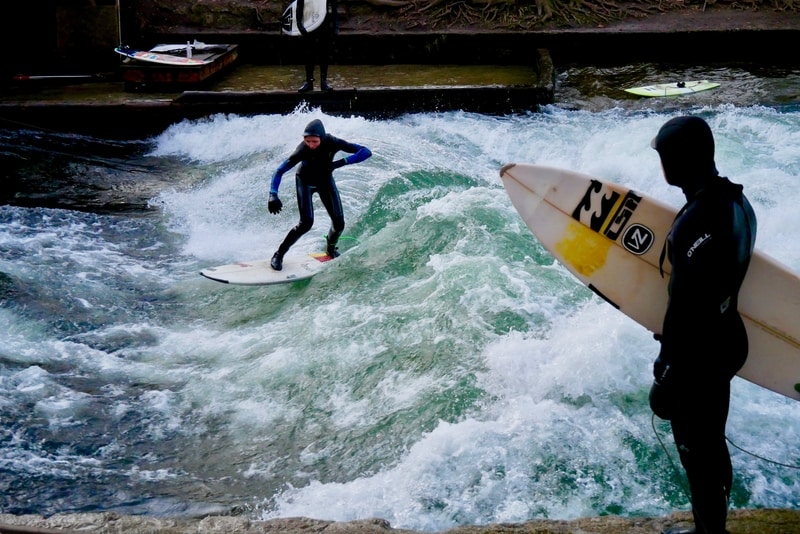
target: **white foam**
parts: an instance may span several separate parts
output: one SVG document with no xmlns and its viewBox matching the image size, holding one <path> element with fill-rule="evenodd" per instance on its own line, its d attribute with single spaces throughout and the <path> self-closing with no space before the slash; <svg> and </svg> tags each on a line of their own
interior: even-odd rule
<svg viewBox="0 0 800 534">
<path fill-rule="evenodd" d="M 616 180 L 680 207 L 682 194 L 664 182 L 650 139 L 669 115 L 661 113 L 571 112 L 550 108 L 539 114 L 499 117 L 460 113 L 414 115 L 383 121 L 328 116 L 317 110 L 301 110 L 288 116 L 218 117 L 171 127 L 158 138 L 151 157 L 183 160 L 174 186 L 152 202 L 160 211 L 148 218 L 102 217 L 56 210 L 2 209 L 0 270 L 10 275 L 9 292 L 34 287 L 11 307 L 0 308 L 4 370 L 0 375 L 0 406 L 13 410 L 30 402 L 59 430 L 87 420 L 86 410 L 102 405 L 104 422 L 147 433 L 153 464 L 164 457 L 174 465 L 127 468 L 123 476 L 144 484 L 179 484 L 210 469 L 221 480 L 210 499 L 264 499 L 258 517 L 308 516 L 344 520 L 380 516 L 396 527 L 439 531 L 456 525 L 605 514 L 662 514 L 685 503 L 652 431 L 646 395 L 657 344 L 646 331 L 596 297 L 551 260 L 521 222 L 500 184 L 499 167 L 511 161 L 558 165 Z M 297 220 L 291 173 L 280 188 L 285 207 L 280 217 L 267 214 L 265 202 L 271 172 L 298 144 L 303 126 L 318 117 L 334 135 L 370 146 L 372 159 L 336 171 L 349 229 L 359 243 L 309 283 L 270 288 L 233 288 L 199 278 L 197 266 L 268 256 Z M 791 265 L 800 266 L 796 219 L 798 114 L 724 107 L 704 110 L 718 138 L 718 168 L 745 187 L 756 208 L 761 230 L 758 246 Z M 800 427 L 793 417 L 794 402 L 736 380 L 729 433 L 746 448 L 792 463 Z M 737 484 L 750 506 L 789 507 L 796 503 L 796 482 L 736 451 Z M 119 458 L 133 441 L 121 434 L 93 459 L 65 450 L 49 457 L 13 450 L 22 465 L 75 477 L 68 464 Z M 318 202 L 316 227 L 297 247 L 317 247 L 329 224 Z M 177 442 L 194 444 L 190 456 L 162 451 Z"/>
</svg>

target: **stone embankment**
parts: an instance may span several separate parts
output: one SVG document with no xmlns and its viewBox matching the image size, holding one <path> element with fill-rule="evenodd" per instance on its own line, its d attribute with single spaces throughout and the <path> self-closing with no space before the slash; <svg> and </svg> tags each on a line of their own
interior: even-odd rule
<svg viewBox="0 0 800 534">
<path fill-rule="evenodd" d="M 254 521 L 238 517 L 212 516 L 200 519 L 170 519 L 120 515 L 115 513 L 57 515 L 46 518 L 38 516 L 14 516 L 0 514 L 0 534 L 74 534 L 83 533 L 106 534 L 348 534 L 419 534 L 412 531 L 393 528 L 383 519 L 369 519 L 347 522 L 335 522 L 304 518 L 290 518 L 265 521 Z M 482 526 L 466 526 L 450 529 L 440 534 L 658 534 L 665 528 L 676 524 L 689 525 L 690 513 L 677 513 L 667 517 L 653 518 L 623 518 L 615 516 L 576 519 L 571 521 L 537 520 L 516 524 L 497 524 Z M 800 510 L 739 510 L 730 513 L 727 527 L 731 534 L 800 534 Z"/>
</svg>

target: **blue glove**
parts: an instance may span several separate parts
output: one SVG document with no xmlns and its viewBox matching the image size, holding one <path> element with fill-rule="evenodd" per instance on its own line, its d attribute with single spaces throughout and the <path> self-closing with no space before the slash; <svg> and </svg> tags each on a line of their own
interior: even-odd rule
<svg viewBox="0 0 800 534">
<path fill-rule="evenodd" d="M 279 214 L 282 208 L 282 203 L 278 197 L 277 193 L 269 193 L 268 209 L 271 214 Z"/>
</svg>

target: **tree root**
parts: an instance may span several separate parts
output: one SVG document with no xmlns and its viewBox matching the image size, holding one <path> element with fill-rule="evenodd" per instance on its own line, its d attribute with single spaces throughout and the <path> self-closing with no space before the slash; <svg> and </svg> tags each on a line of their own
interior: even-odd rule
<svg viewBox="0 0 800 534">
<path fill-rule="evenodd" d="M 704 9 L 707 4 L 720 3 L 751 9 L 768 6 L 779 10 L 794 11 L 800 9 L 800 0 L 659 0 L 655 3 L 651 0 L 536 0 L 532 3 L 528 0 L 364 0 L 369 4 L 385 7 L 398 8 L 399 18 L 407 27 L 424 26 L 432 28 L 476 25 L 480 23 L 503 28 L 529 30 L 548 24 L 564 26 L 577 25 L 601 25 L 631 17 L 639 18 L 649 15 L 676 9 L 685 9 L 689 3 L 703 3 Z"/>
</svg>

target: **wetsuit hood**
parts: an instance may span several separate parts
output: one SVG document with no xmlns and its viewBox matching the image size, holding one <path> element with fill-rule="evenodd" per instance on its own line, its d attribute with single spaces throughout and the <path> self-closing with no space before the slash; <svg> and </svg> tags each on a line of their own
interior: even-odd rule
<svg viewBox="0 0 800 534">
<path fill-rule="evenodd" d="M 718 175 L 714 159 L 715 146 L 712 132 L 709 126 L 702 118 L 694 116 L 681 116 L 669 120 L 659 130 L 651 145 L 659 154 L 666 179 L 668 183 L 682 188 L 687 195 L 691 192 L 703 187 L 705 183 Z"/>
<path fill-rule="evenodd" d="M 326 133 L 324 126 L 321 120 L 315 119 L 310 122 L 305 128 L 303 135 L 303 137 L 310 136 L 315 136 L 321 138 L 321 139 L 325 137 Z"/>
</svg>

